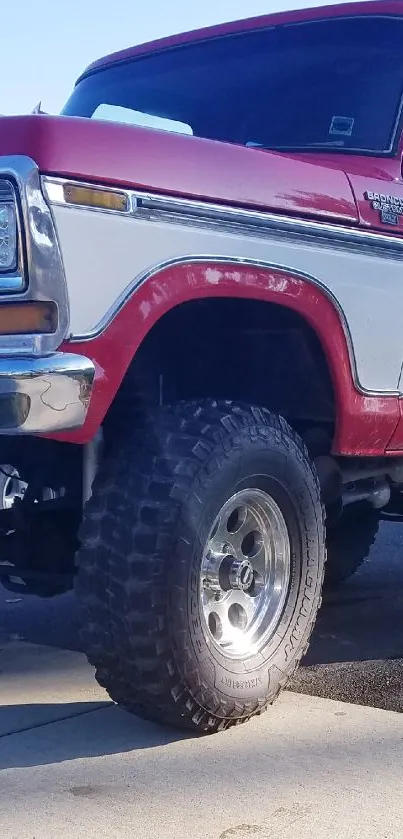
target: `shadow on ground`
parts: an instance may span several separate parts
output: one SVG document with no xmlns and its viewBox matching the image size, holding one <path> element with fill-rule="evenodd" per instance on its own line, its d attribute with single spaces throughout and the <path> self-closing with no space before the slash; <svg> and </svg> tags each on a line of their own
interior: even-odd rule
<svg viewBox="0 0 403 839">
<path fill-rule="evenodd" d="M 295 691 L 398 711 L 403 711 L 403 544 L 403 525 L 384 523 L 368 561 L 351 580 L 337 591 L 326 595 L 309 651 L 291 685 Z M 44 644 L 64 649 L 79 650 L 79 618 L 77 605 L 72 594 L 46 601 L 33 598 L 17 599 L 3 591 L 0 595 L 0 641 L 23 640 L 35 644 Z"/>
<path fill-rule="evenodd" d="M 37 719 L 37 723 L 10 729 L 7 734 L 0 735 L 0 770 L 40 765 L 84 758 L 90 758 L 160 747 L 183 740 L 198 739 L 197 735 L 166 728 L 160 725 L 142 720 L 127 713 L 106 701 L 95 706 L 94 703 L 80 702 L 57 704 L 48 703 L 20 706 L 26 720 Z M 1 706 L 0 711 L 0 728 L 4 726 L 4 718 L 14 717 L 16 706 Z M 31 745 L 40 742 L 40 753 Z"/>
<path fill-rule="evenodd" d="M 149 774 L 158 759 L 163 759 L 167 769 L 166 783 L 173 783 L 171 769 L 180 776 L 182 789 L 186 786 L 196 789 L 198 774 L 205 775 L 206 769 L 198 763 L 201 757 L 211 765 L 211 771 L 219 778 L 241 776 L 248 766 L 248 775 L 255 774 L 259 777 L 255 761 L 264 763 L 266 772 L 279 762 L 285 772 L 293 772 L 292 764 L 312 763 L 312 753 L 317 760 L 341 761 L 363 767 L 381 741 L 385 760 L 394 759 L 397 752 L 402 753 L 403 741 L 396 736 L 396 727 L 393 723 L 389 732 L 380 723 L 376 732 L 370 721 L 356 717 L 350 712 L 343 712 L 339 703 L 325 708 L 318 706 L 314 717 L 322 713 L 320 725 L 314 724 L 312 713 L 314 706 L 303 707 L 302 698 L 287 696 L 279 702 L 279 713 L 270 708 L 266 716 L 211 738 L 173 730 L 132 716 L 107 702 L 95 712 L 86 711 L 85 703 L 66 703 L 64 717 L 55 722 L 46 724 L 0 738 L 0 770 L 46 766 L 84 759 L 111 757 L 120 761 L 126 754 L 131 763 L 130 774 L 140 779 L 143 766 L 147 766 Z M 294 709 L 308 721 L 311 730 L 296 741 L 294 736 L 284 728 L 287 718 L 295 719 Z M 91 787 L 77 783 L 71 793 L 77 797 L 91 796 Z M 51 705 L 42 705 L 41 710 L 48 714 L 54 710 Z M 170 767 L 171 756 L 176 755 L 174 766 Z M 179 753 L 174 746 L 178 743 L 183 743 Z M 27 715 L 37 709 L 27 706 Z M 288 760 L 291 747 L 293 760 Z M 232 770 L 228 775 L 229 762 Z"/>
</svg>

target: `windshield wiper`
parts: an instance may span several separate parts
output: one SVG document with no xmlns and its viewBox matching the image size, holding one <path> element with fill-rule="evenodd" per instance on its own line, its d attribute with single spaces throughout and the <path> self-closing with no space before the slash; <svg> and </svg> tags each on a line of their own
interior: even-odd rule
<svg viewBox="0 0 403 839">
<path fill-rule="evenodd" d="M 288 152 L 311 151 L 336 151 L 340 150 L 343 151 L 347 149 L 343 141 L 334 141 L 327 143 L 315 143 L 296 145 L 268 145 L 257 143 L 247 143 L 245 147 L 261 150 L 277 152 Z"/>
</svg>

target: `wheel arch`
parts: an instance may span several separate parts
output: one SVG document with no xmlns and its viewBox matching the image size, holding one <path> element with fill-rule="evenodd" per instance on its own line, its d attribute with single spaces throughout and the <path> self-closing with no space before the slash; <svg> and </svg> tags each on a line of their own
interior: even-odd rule
<svg viewBox="0 0 403 839">
<path fill-rule="evenodd" d="M 334 419 L 333 452 L 347 454 L 380 454 L 384 452 L 398 422 L 399 410 L 397 399 L 361 393 L 356 382 L 353 347 L 343 313 L 331 294 L 312 278 L 289 269 L 245 261 L 200 258 L 178 260 L 149 274 L 128 298 L 103 332 L 87 341 L 70 342 L 63 348 L 82 352 L 93 360 L 97 369 L 95 390 L 84 429 L 57 437 L 83 443 L 90 440 L 99 427 L 120 389 L 121 384 L 144 348 L 173 314 L 202 303 L 226 300 L 265 304 L 300 320 L 306 330 L 314 336 L 321 353 L 334 401 Z"/>
</svg>

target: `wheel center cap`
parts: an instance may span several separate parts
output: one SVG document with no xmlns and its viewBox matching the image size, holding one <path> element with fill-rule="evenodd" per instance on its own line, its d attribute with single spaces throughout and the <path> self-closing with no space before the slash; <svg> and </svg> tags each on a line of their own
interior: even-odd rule
<svg viewBox="0 0 403 839">
<path fill-rule="evenodd" d="M 245 559 L 243 560 L 233 559 L 229 571 L 229 583 L 231 589 L 246 591 L 251 587 L 254 579 L 254 573 L 253 568 L 249 560 Z"/>
</svg>

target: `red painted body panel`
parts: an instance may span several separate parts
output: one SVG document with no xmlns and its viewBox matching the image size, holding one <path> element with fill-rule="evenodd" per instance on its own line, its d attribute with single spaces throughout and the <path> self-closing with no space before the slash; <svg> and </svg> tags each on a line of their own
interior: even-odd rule
<svg viewBox="0 0 403 839">
<path fill-rule="evenodd" d="M 110 404 L 133 357 L 145 336 L 157 321 L 170 309 L 187 301 L 210 297 L 232 297 L 256 299 L 285 305 L 302 315 L 316 331 L 326 356 L 331 374 L 337 403 L 337 424 L 334 446 L 334 452 L 349 455 L 380 455 L 384 453 L 400 419 L 398 398 L 394 397 L 373 397 L 361 395 L 354 387 L 347 344 L 339 316 L 332 303 L 319 288 L 303 280 L 281 272 L 250 268 L 241 271 L 239 265 L 230 265 L 199 263 L 168 268 L 158 274 L 142 286 L 115 318 L 103 335 L 90 341 L 81 343 L 67 343 L 61 348 L 65 351 L 82 353 L 93 360 L 96 366 L 96 384 L 85 427 L 77 431 L 58 435 L 54 438 L 83 444 L 91 439 L 101 423 Z M 219 283 L 212 285 L 208 278 L 211 269 L 220 274 Z"/>
<path fill-rule="evenodd" d="M 392 437 L 388 445 L 387 454 L 390 455 L 396 455 L 403 456 L 403 399 L 399 399 L 399 405 L 400 415 L 398 424 Z"/>
<path fill-rule="evenodd" d="M 403 136 L 402 134 L 401 149 L 396 157 L 388 158 L 341 154 L 321 154 L 322 165 L 338 171 L 343 170 L 348 177 L 356 203 L 360 225 L 370 228 L 379 229 L 384 233 L 396 235 L 403 232 L 403 216 L 397 227 L 385 225 L 381 220 L 379 211 L 373 209 L 370 202 L 365 198 L 365 193 L 371 191 L 375 193 L 391 195 L 403 199 L 402 159 L 403 149 Z M 298 159 L 308 162 L 313 158 L 308 154 L 298 155 Z"/>
<path fill-rule="evenodd" d="M 24 154 L 33 158 L 45 173 L 237 206 L 310 217 L 345 225 L 362 225 L 389 230 L 380 224 L 379 216 L 364 199 L 365 190 L 380 191 L 387 184 L 391 194 L 403 195 L 400 161 L 338 154 L 281 155 L 192 137 L 87 119 L 34 115 L 0 120 L 0 155 Z M 275 271 L 247 269 L 241 274 L 238 266 L 197 264 L 167 269 L 145 283 L 127 303 L 102 335 L 88 342 L 64 344 L 62 350 L 86 354 L 96 364 L 96 385 L 85 428 L 56 437 L 79 444 L 89 441 L 97 430 L 137 349 L 152 326 L 171 308 L 197 298 L 234 296 L 268 301 L 287 306 L 302 315 L 315 330 L 325 352 L 333 382 L 337 406 L 337 424 L 333 450 L 339 454 L 377 456 L 388 450 L 403 450 L 403 410 L 396 396 L 363 396 L 354 386 L 347 343 L 339 315 L 329 298 L 315 286 L 298 278 Z M 358 14 L 403 15 L 403 0 L 377 0 L 287 13 L 243 21 L 177 36 L 109 56 L 91 66 L 95 70 L 109 63 L 127 59 L 179 45 L 280 24 Z M 209 283 L 206 274 L 208 267 L 220 272 L 220 281 L 216 286 Z"/>
<path fill-rule="evenodd" d="M 381 214 L 380 210 L 373 208 L 373 202 L 365 199 L 365 193 L 369 191 L 384 197 L 392 196 L 403 201 L 403 182 L 399 175 L 400 171 L 400 161 L 395 160 L 391 160 L 388 175 L 388 177 L 384 177 L 386 173 L 382 173 L 383 177 L 378 177 L 370 171 L 364 175 L 349 175 L 350 181 L 355 195 L 361 225 L 371 228 L 379 228 L 385 233 L 391 233 L 394 235 L 403 234 L 403 216 L 400 216 L 398 225 L 393 225 L 389 226 L 382 222 Z"/>
<path fill-rule="evenodd" d="M 0 155 L 24 154 L 33 158 L 42 172 L 110 184 L 117 184 L 174 195 L 185 196 L 236 206 L 251 207 L 321 218 L 346 223 L 357 223 L 357 213 L 350 185 L 344 172 L 326 168 L 320 160 L 302 161 L 285 156 L 183 135 L 81 118 L 33 115 L 0 119 Z"/>
<path fill-rule="evenodd" d="M 345 16 L 371 14 L 394 15 L 399 16 L 403 14 L 403 5 L 402 0 L 373 0 L 369 2 L 348 3 L 318 8 L 283 12 L 265 16 L 261 16 L 206 28 L 165 38 L 146 44 L 123 50 L 100 59 L 89 66 L 86 72 L 99 69 L 108 64 L 135 58 L 145 54 L 200 41 L 265 28 L 276 25 L 281 25 L 319 19 L 334 18 Z"/>
</svg>

